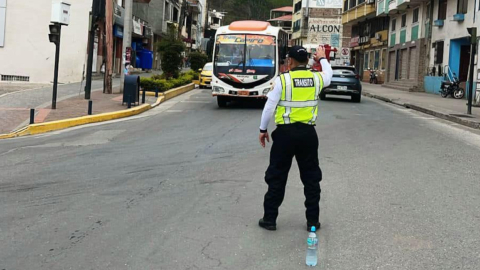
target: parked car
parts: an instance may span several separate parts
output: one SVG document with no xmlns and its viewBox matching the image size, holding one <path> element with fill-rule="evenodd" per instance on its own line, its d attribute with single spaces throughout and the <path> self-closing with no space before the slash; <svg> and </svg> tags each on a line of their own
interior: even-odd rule
<svg viewBox="0 0 480 270">
<path fill-rule="evenodd" d="M 359 76 L 356 72 L 354 67 L 348 66 L 332 66 L 333 72 L 333 77 L 330 86 L 322 90 L 320 97 L 321 100 L 325 100 L 327 94 L 338 95 L 344 95 L 351 96 L 352 102 L 361 102 L 361 97 L 362 87 Z"/>
<path fill-rule="evenodd" d="M 213 70 L 213 65 L 212 63 L 208 63 L 202 68 L 204 69 L 200 69 L 199 82 L 199 87 L 202 88 L 211 87 L 211 83 Z"/>
</svg>

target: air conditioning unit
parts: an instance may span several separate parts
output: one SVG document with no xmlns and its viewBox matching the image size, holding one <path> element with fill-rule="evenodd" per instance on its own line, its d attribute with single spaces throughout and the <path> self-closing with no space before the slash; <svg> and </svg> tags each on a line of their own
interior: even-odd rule
<svg viewBox="0 0 480 270">
<path fill-rule="evenodd" d="M 381 40 L 381 34 L 380 33 L 376 33 L 375 35 L 375 39 L 380 40 Z"/>
<path fill-rule="evenodd" d="M 374 4 L 375 2 L 375 0 L 366 0 L 366 3 L 369 4 Z"/>
</svg>

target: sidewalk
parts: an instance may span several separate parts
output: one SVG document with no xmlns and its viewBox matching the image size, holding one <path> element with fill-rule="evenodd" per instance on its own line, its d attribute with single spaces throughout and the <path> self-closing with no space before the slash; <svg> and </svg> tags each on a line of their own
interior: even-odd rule
<svg viewBox="0 0 480 270">
<path fill-rule="evenodd" d="M 36 109 L 35 123 L 39 123 L 87 115 L 88 101 L 84 99 L 84 92 L 85 82 L 58 85 L 57 98 L 57 110 L 51 110 L 52 94 L 52 85 L 41 88 L 29 89 L 24 90 L 18 89 L 17 91 L 0 94 L 0 134 L 8 133 L 28 125 L 29 121 L 29 113 L 30 109 Z M 103 94 L 103 78 L 92 81 L 92 91 L 91 100 L 93 100 L 93 114 L 111 112 L 126 109 L 126 105 L 122 105 L 122 94 Z M 142 73 L 138 71 L 134 74 L 143 77 L 150 77 L 161 72 L 157 71 L 146 73 Z M 113 89 L 120 87 L 120 78 L 113 78 Z M 150 97 L 146 97 L 146 103 L 153 104 L 158 99 Z M 182 70 L 187 72 L 187 69 Z"/>
<path fill-rule="evenodd" d="M 363 95 L 399 105 L 428 114 L 447 120 L 473 128 L 480 129 L 480 108 L 474 107 L 472 109 L 472 115 L 467 115 L 467 100 L 463 99 L 459 100 L 451 98 L 443 98 L 439 95 L 419 92 L 409 92 L 387 88 L 380 85 L 374 85 L 366 83 L 363 83 Z"/>
</svg>

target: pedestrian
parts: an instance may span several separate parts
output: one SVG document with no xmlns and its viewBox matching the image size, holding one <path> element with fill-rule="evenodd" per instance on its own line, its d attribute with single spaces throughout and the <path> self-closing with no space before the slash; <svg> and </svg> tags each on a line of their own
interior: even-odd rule
<svg viewBox="0 0 480 270">
<path fill-rule="evenodd" d="M 272 133 L 273 143 L 270 154 L 270 163 L 265 174 L 265 180 L 268 186 L 264 199 L 264 217 L 258 221 L 260 226 L 268 230 L 276 230 L 276 221 L 278 214 L 278 209 L 283 202 L 287 180 L 293 157 L 296 158 L 300 172 L 300 177 L 304 187 L 307 227 L 307 231 L 314 225 L 318 231 L 320 227 L 319 219 L 320 183 L 322 176 L 322 172 L 319 166 L 318 151 L 318 138 L 315 128 L 315 122 L 317 118 L 319 94 L 323 88 L 329 86 L 333 75 L 331 66 L 325 57 L 325 50 L 322 45 L 317 49 L 314 59 L 322 64 L 322 72 L 317 72 L 306 68 L 308 61 L 308 54 L 306 49 L 300 46 L 293 46 L 289 52 L 288 61 L 289 71 L 282 74 L 276 79 L 274 89 L 267 94 L 268 99 L 262 114 L 259 139 L 261 146 L 265 148 L 265 140 L 269 142 L 269 135 L 267 129 L 270 120 L 275 111 L 275 122 L 277 127 Z"/>
</svg>

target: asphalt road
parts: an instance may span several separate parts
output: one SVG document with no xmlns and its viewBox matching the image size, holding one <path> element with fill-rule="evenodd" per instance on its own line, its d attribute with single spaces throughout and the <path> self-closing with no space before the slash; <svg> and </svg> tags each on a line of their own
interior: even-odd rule
<svg viewBox="0 0 480 270">
<path fill-rule="evenodd" d="M 280 210 L 277 232 L 265 231 L 256 225 L 262 215 L 262 202 L 266 187 L 263 178 L 268 162 L 269 148 L 261 149 L 257 140 L 261 108 L 239 104 L 226 109 L 218 109 L 208 90 L 194 90 L 138 117 L 31 137 L 0 141 L 0 269 L 167 269 L 304 269 L 306 237 L 302 187 L 296 164 L 292 167 L 285 201 Z M 361 104 L 336 100 L 322 101 L 317 129 L 320 140 L 320 161 L 324 176 L 322 183 L 320 247 L 318 269 L 478 269 L 480 262 L 480 187 L 479 183 L 480 137 L 478 133 L 411 111 L 364 98 Z"/>
</svg>

